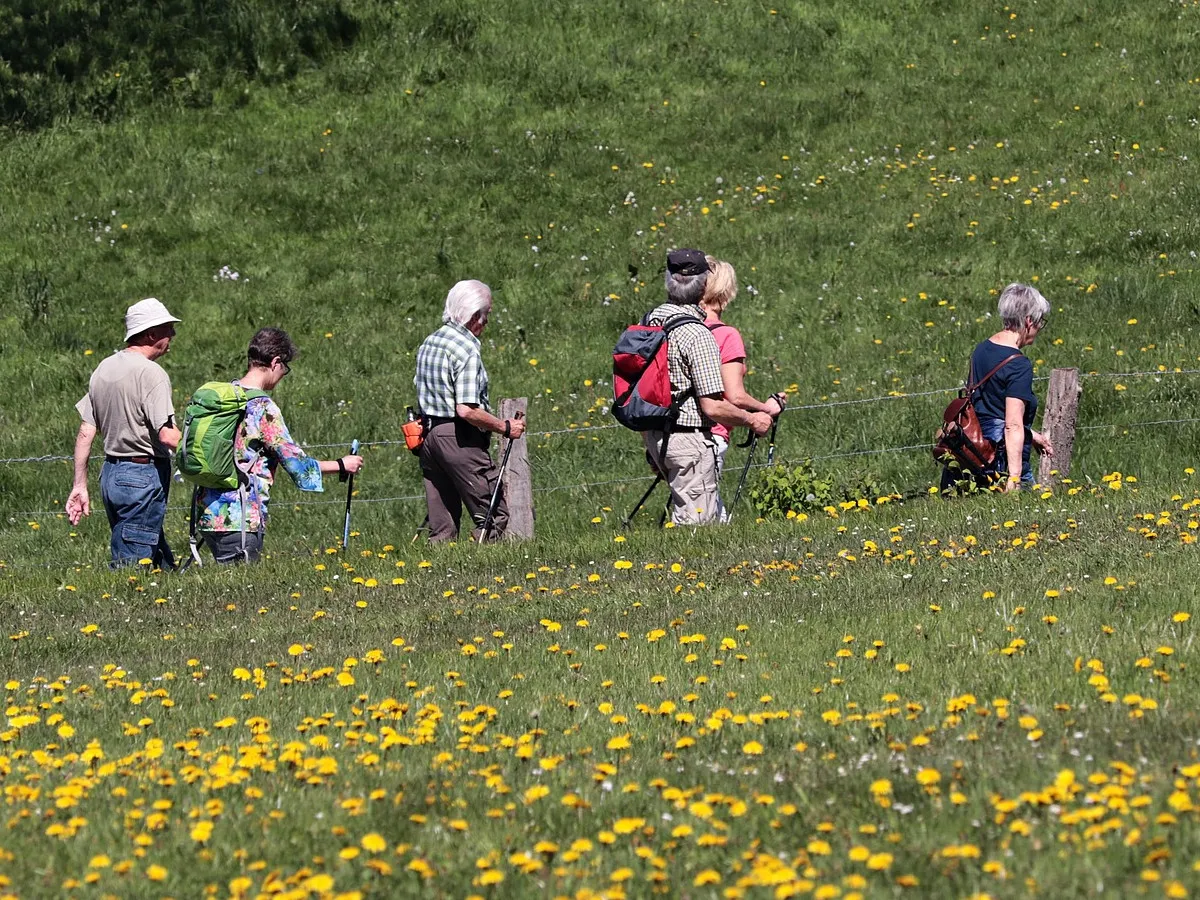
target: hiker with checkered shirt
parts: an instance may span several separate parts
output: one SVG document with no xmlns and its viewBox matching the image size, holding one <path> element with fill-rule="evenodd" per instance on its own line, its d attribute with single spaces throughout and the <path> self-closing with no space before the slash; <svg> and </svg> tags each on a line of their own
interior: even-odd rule
<svg viewBox="0 0 1200 900">
<path fill-rule="evenodd" d="M 430 543 L 457 540 L 464 503 L 472 520 L 474 540 L 483 540 L 483 527 L 493 493 L 497 490 L 499 472 L 488 450 L 492 433 L 514 440 L 522 437 L 526 422 L 521 418 L 501 419 L 491 414 L 488 395 L 489 379 L 482 360 L 480 339 L 492 308 L 491 288 L 476 279 L 455 283 L 446 297 L 442 324 L 418 348 L 414 381 L 419 411 L 425 423 L 424 438 L 418 454 L 423 475 L 428 509 L 426 524 Z M 501 540 L 509 520 L 502 486 L 486 540 Z"/>
<path fill-rule="evenodd" d="M 643 431 L 643 440 L 651 465 L 663 475 L 671 491 L 671 521 L 677 525 L 700 525 L 718 520 L 720 508 L 716 443 L 711 432 L 714 422 L 732 427 L 745 426 L 761 437 L 770 429 L 772 418 L 767 412 L 746 412 L 725 399 L 720 352 L 714 336 L 704 323 L 706 314 L 700 305 L 709 273 L 705 253 L 692 249 L 677 249 L 668 254 L 665 281 L 667 302 L 656 307 L 645 319 L 646 325 L 659 326 L 683 321 L 668 337 L 668 366 L 672 397 L 679 413 L 669 430 Z"/>
</svg>

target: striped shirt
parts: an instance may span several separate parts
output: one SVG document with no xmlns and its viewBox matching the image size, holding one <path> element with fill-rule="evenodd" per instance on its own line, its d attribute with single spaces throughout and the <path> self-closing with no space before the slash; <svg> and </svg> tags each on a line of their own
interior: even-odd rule
<svg viewBox="0 0 1200 900">
<path fill-rule="evenodd" d="M 490 411 L 488 399 L 488 376 L 481 357 L 481 342 L 463 326 L 454 322 L 447 322 L 423 341 L 417 352 L 414 382 L 419 410 L 426 415 L 445 418 L 454 418 L 457 404 L 478 406 L 485 411 Z"/>
<path fill-rule="evenodd" d="M 673 331 L 668 342 L 668 368 L 673 398 L 679 406 L 678 425 L 684 427 L 709 427 L 714 423 L 701 412 L 696 398 L 700 396 L 723 396 L 724 390 L 719 349 L 712 334 L 703 322 L 705 314 L 698 305 L 678 305 L 667 303 L 655 308 L 647 318 L 647 324 L 658 325 L 680 316 L 690 317 L 695 321 L 682 326 Z"/>
</svg>

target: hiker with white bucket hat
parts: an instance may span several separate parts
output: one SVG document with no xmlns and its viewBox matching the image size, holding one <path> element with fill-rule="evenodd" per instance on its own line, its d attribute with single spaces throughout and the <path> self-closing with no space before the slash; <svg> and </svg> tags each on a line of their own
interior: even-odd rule
<svg viewBox="0 0 1200 900">
<path fill-rule="evenodd" d="M 112 532 L 110 544 L 112 567 L 135 565 L 147 558 L 154 566 L 175 566 L 163 529 L 170 483 L 170 455 L 182 436 L 175 424 L 170 378 L 156 361 L 168 352 L 179 320 L 157 298 L 147 298 L 129 306 L 125 316 L 125 347 L 103 360 L 92 374 L 87 392 L 76 406 L 82 420 L 77 435 L 74 453 L 74 482 L 65 507 L 72 525 L 91 513 L 88 485 L 88 460 L 96 433 L 102 433 L 105 459 L 100 476 L 101 495 Z"/>
</svg>

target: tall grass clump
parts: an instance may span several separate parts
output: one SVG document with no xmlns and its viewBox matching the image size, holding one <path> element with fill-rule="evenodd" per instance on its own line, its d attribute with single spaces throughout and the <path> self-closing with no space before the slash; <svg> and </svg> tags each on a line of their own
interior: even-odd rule
<svg viewBox="0 0 1200 900">
<path fill-rule="evenodd" d="M 33 130 L 76 115 L 107 120 L 159 98 L 184 106 L 209 106 L 218 92 L 237 92 L 249 83 L 278 84 L 321 62 L 330 53 L 353 44 L 360 31 L 360 21 L 341 0 L 168 0 L 132 0 L 120 3 L 81 3 L 65 0 L 13 0 L 0 15 L 0 123 Z"/>
</svg>

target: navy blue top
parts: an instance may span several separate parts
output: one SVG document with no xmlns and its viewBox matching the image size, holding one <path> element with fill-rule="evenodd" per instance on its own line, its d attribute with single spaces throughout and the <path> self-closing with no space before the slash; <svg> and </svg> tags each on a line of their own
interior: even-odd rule
<svg viewBox="0 0 1200 900">
<path fill-rule="evenodd" d="M 972 404 L 980 417 L 1005 418 L 1005 400 L 1010 397 L 1025 401 L 1024 424 L 1027 429 L 1031 428 L 1039 402 L 1033 392 L 1033 366 L 1030 360 L 1014 348 L 997 344 L 988 339 L 978 344 L 971 357 L 973 381 L 982 378 L 1004 359 L 1016 353 L 1016 357 L 1005 365 L 990 378 L 976 394 Z"/>
</svg>

